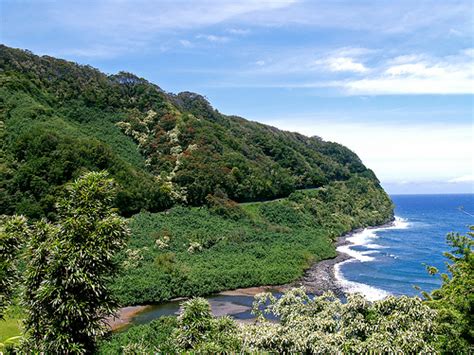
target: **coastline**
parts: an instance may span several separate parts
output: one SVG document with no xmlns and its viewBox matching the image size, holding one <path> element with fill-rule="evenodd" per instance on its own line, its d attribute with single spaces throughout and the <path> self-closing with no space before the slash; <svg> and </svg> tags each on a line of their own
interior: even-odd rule
<svg viewBox="0 0 474 355">
<path fill-rule="evenodd" d="M 376 226 L 355 229 L 338 237 L 334 244 L 337 254 L 335 258 L 317 261 L 309 268 L 305 272 L 301 278 L 293 282 L 281 285 L 265 285 L 246 288 L 240 288 L 232 290 L 219 291 L 218 295 L 231 296 L 242 296 L 253 297 L 259 293 L 264 292 L 278 292 L 282 293 L 292 288 L 304 286 L 307 292 L 318 296 L 328 291 L 332 291 L 337 297 L 344 298 L 347 296 L 336 276 L 335 266 L 343 262 L 354 258 L 349 255 L 336 249 L 339 247 L 352 244 L 347 239 L 364 230 L 384 228 L 394 226 L 395 218 L 392 218 L 389 222 Z M 119 309 L 116 315 L 107 319 L 106 321 L 112 331 L 117 331 L 131 324 L 135 316 L 150 309 L 151 305 L 143 305 L 139 306 L 130 306 Z M 224 311 L 232 307 L 228 306 L 224 309 L 219 309 L 217 316 L 228 314 Z M 186 298 L 179 298 L 184 300 Z"/>
<path fill-rule="evenodd" d="M 393 217 L 390 221 L 379 225 L 356 229 L 344 234 L 336 239 L 335 245 L 337 253 L 336 257 L 332 259 L 321 260 L 315 263 L 308 269 L 306 271 L 303 277 L 297 281 L 284 286 L 287 289 L 294 287 L 304 286 L 308 292 L 316 295 L 320 295 L 327 291 L 331 291 L 338 297 L 345 298 L 347 295 L 336 276 L 335 266 L 346 261 L 354 259 L 352 256 L 338 250 L 338 247 L 352 244 L 348 239 L 364 230 L 386 228 L 394 226 L 395 218 Z"/>
<path fill-rule="evenodd" d="M 334 244 L 337 254 L 335 258 L 317 261 L 309 268 L 305 272 L 301 278 L 293 282 L 287 284 L 274 286 L 261 286 L 224 291 L 218 294 L 233 296 L 254 296 L 261 292 L 284 292 L 292 288 L 304 286 L 307 292 L 318 296 L 327 291 L 332 291 L 337 297 L 344 298 L 347 296 L 337 279 L 335 270 L 335 266 L 345 261 L 353 259 L 350 255 L 337 250 L 338 247 L 351 244 L 347 239 L 365 230 L 385 228 L 394 226 L 395 218 L 393 217 L 390 221 L 379 225 L 355 229 L 340 236 L 336 240 Z"/>
</svg>

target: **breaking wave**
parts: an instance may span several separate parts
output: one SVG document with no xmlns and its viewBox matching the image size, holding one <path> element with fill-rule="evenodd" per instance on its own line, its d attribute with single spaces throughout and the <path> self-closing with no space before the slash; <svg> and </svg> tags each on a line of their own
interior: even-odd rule
<svg viewBox="0 0 474 355">
<path fill-rule="evenodd" d="M 403 218 L 395 216 L 395 219 L 391 225 L 377 228 L 366 228 L 359 232 L 355 233 L 346 239 L 349 244 L 338 246 L 337 251 L 348 255 L 352 258 L 334 265 L 334 272 L 336 281 L 341 288 L 347 293 L 361 293 L 370 301 L 380 300 L 388 296 L 390 293 L 372 286 L 361 283 L 348 280 L 345 278 L 341 270 L 341 266 L 347 263 L 356 262 L 370 262 L 376 260 L 376 255 L 383 246 L 373 243 L 379 237 L 376 232 L 389 229 L 405 229 L 409 227 L 409 222 Z M 355 247 L 363 250 L 356 250 Z"/>
</svg>

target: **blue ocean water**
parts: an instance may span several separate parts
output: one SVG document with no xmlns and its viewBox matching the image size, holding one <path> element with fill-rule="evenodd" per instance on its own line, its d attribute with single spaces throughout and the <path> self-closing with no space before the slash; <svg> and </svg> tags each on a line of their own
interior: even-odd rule
<svg viewBox="0 0 474 355">
<path fill-rule="evenodd" d="M 426 271 L 424 264 L 436 267 L 442 271 L 446 271 L 444 252 L 449 250 L 446 241 L 446 234 L 452 232 L 467 233 L 469 225 L 474 225 L 474 194 L 454 194 L 450 195 L 396 195 L 390 196 L 396 206 L 395 210 L 396 220 L 394 226 L 387 228 L 367 229 L 349 238 L 351 245 L 337 248 L 341 251 L 347 253 L 354 258 L 337 265 L 335 271 L 340 283 L 347 292 L 362 292 L 371 300 L 379 299 L 388 294 L 401 295 L 420 295 L 418 291 L 412 286 L 418 286 L 425 291 L 430 291 L 440 286 L 441 282 L 438 277 L 430 276 Z M 464 212 L 459 209 L 462 205 Z"/>
<path fill-rule="evenodd" d="M 445 263 L 447 259 L 442 254 L 450 249 L 446 243 L 446 234 L 452 232 L 467 233 L 469 225 L 474 225 L 474 194 L 454 194 L 452 195 L 395 195 L 391 196 L 395 206 L 396 221 L 392 227 L 366 229 L 348 238 L 351 244 L 337 248 L 353 257 L 335 266 L 335 270 L 337 279 L 346 292 L 361 292 L 370 300 L 380 299 L 390 294 L 397 295 L 420 295 L 413 286 L 418 286 L 427 292 L 439 287 L 441 283 L 438 277 L 429 276 L 423 264 L 437 267 L 442 272 L 446 271 Z M 207 297 L 215 314 L 220 315 L 227 314 L 242 320 L 253 318 L 251 311 L 253 296 L 212 295 Z M 181 301 L 172 301 L 153 306 L 133 318 L 133 324 L 142 324 L 165 315 L 176 315 L 179 311 Z M 464 212 L 458 210 L 462 205 Z"/>
</svg>

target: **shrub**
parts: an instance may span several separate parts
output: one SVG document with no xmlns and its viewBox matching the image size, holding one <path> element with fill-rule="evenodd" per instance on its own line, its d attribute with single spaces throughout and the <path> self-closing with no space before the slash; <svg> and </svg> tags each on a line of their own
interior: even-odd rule
<svg viewBox="0 0 474 355">
<path fill-rule="evenodd" d="M 210 212 L 229 219 L 236 220 L 242 219 L 245 215 L 244 211 L 240 207 L 237 203 L 229 199 L 225 193 L 221 191 L 219 191 L 213 195 L 209 194 L 206 198 L 207 203 Z"/>
<path fill-rule="evenodd" d="M 237 327 L 234 321 L 228 317 L 214 318 L 208 301 L 202 298 L 196 298 L 182 303 L 182 312 L 178 317 L 178 322 L 175 337 L 176 345 L 181 349 L 187 351 L 191 350 L 209 352 L 221 352 L 238 349 L 239 340 L 237 336 L 238 334 Z"/>
</svg>

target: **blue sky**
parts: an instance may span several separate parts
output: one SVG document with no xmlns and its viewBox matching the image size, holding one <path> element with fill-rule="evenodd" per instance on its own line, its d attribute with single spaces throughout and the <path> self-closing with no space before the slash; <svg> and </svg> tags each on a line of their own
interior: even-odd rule
<svg viewBox="0 0 474 355">
<path fill-rule="evenodd" d="M 194 91 L 205 95 L 219 111 L 270 124 L 278 127 L 343 143 L 355 151 L 377 174 L 388 191 L 393 193 L 474 192 L 474 14 L 473 1 L 384 1 L 255 0 L 163 1 L 20 1 L 0 0 L 0 41 L 7 45 L 92 65 L 107 73 L 123 70 L 135 73 L 171 92 Z"/>
</svg>

